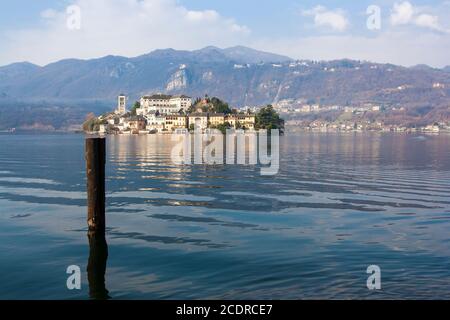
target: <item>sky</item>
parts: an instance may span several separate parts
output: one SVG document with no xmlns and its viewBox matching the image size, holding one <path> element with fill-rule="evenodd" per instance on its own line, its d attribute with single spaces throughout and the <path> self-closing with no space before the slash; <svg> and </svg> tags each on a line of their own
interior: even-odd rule
<svg viewBox="0 0 450 320">
<path fill-rule="evenodd" d="M 223 48 L 238 45 L 244 45 L 257 49 L 289 56 L 295 59 L 329 60 L 346 58 L 410 66 L 418 64 L 427 64 L 434 67 L 450 66 L 450 0 L 369 0 L 347 1 L 325 0 L 225 0 L 13 0 L 3 0 L 0 5 L 0 66 L 16 62 L 27 61 L 40 65 L 44 65 L 66 58 L 90 59 L 108 55 L 137 56 L 158 49 L 170 48 L 192 50 L 212 45 Z"/>
</svg>

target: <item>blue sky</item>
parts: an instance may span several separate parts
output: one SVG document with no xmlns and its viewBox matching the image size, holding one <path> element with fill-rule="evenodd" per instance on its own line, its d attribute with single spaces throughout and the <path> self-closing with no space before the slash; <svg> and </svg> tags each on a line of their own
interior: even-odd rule
<svg viewBox="0 0 450 320">
<path fill-rule="evenodd" d="M 327 0 L 320 1 L 266 0 L 121 0 L 11 0 L 0 3 L 0 65 L 26 60 L 42 65 L 66 58 L 93 58 L 110 54 L 134 56 L 146 53 L 157 48 L 196 49 L 209 45 L 224 47 L 236 45 L 245 45 L 259 49 L 288 55 L 293 58 L 314 60 L 348 58 L 409 65 L 423 63 L 435 66 L 450 65 L 450 0 L 378 0 L 343 1 Z M 380 28 L 368 30 L 366 10 L 370 4 L 380 8 Z M 80 9 L 80 25 L 74 29 L 68 29 L 66 20 L 75 17 L 66 12 L 66 8 L 73 5 Z"/>
</svg>

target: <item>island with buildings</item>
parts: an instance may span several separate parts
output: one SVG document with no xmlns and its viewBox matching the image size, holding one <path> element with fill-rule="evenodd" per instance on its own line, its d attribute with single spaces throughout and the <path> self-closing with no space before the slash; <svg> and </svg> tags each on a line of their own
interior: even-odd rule
<svg viewBox="0 0 450 320">
<path fill-rule="evenodd" d="M 115 111 L 100 116 L 87 119 L 83 126 L 84 131 L 105 134 L 150 134 L 180 132 L 196 128 L 204 131 L 208 129 L 217 129 L 223 132 L 227 129 L 235 129 L 252 130 L 257 129 L 257 115 L 249 110 L 231 109 L 228 104 L 215 97 L 208 97 L 193 99 L 185 95 L 179 95 L 175 96 L 163 94 L 155 94 L 141 97 L 129 111 L 127 107 L 127 96 L 122 94 L 118 96 L 118 104 Z M 282 123 L 281 118 L 277 122 Z M 266 128 L 263 124 L 260 128 Z"/>
</svg>

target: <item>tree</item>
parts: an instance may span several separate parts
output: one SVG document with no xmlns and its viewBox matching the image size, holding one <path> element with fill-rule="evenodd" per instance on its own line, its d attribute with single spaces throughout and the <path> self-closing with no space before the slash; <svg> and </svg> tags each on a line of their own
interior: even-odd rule
<svg viewBox="0 0 450 320">
<path fill-rule="evenodd" d="M 100 127 L 100 125 L 106 125 L 107 123 L 107 122 L 103 120 L 99 120 L 98 118 L 91 118 L 89 119 L 83 123 L 83 130 L 86 132 L 90 132 L 99 131 Z"/>
<path fill-rule="evenodd" d="M 140 108 L 140 106 L 141 106 L 139 101 L 136 101 L 131 109 L 131 111 L 130 111 L 132 116 L 135 116 L 136 114 L 136 109 Z"/>
<path fill-rule="evenodd" d="M 187 110 L 187 113 L 194 113 L 196 111 L 197 107 L 197 104 L 198 106 L 200 102 L 196 102 L 196 103 L 191 105 Z"/>
<path fill-rule="evenodd" d="M 190 113 L 196 112 L 200 107 L 202 111 L 202 112 L 217 113 L 230 114 L 231 110 L 228 104 L 220 99 L 216 97 L 211 98 L 207 95 L 205 95 L 204 99 L 197 98 L 194 103 L 188 110 L 189 114 Z"/>
<path fill-rule="evenodd" d="M 231 128 L 231 125 L 227 122 L 220 124 L 214 127 L 217 129 L 220 131 L 221 131 L 222 134 L 226 134 L 226 130 Z"/>
<path fill-rule="evenodd" d="M 280 130 L 280 134 L 284 132 L 284 120 L 280 118 L 279 114 L 275 111 L 272 105 L 268 105 L 265 107 L 261 108 L 257 114 L 256 115 L 256 122 L 255 126 L 257 130 L 262 129 L 270 130 L 272 129 L 276 129 Z"/>
<path fill-rule="evenodd" d="M 231 110 L 228 104 L 228 103 L 225 102 L 216 97 L 214 97 L 210 99 L 210 103 L 212 106 L 212 112 L 217 113 L 230 114 L 231 112 Z"/>
<path fill-rule="evenodd" d="M 88 113 L 85 118 L 85 122 L 84 122 L 82 127 L 85 132 L 92 132 L 94 129 L 97 119 L 93 113 L 91 112 L 92 113 Z"/>
</svg>

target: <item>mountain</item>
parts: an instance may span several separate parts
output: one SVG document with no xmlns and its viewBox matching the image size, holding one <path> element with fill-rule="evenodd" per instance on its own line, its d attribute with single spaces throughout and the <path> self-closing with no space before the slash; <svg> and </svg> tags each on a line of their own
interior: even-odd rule
<svg viewBox="0 0 450 320">
<path fill-rule="evenodd" d="M 4 67 L 0 67 L 0 87 L 2 83 L 14 82 L 19 79 L 25 77 L 29 74 L 33 74 L 41 68 L 39 66 L 26 62 L 21 62 L 19 63 L 14 63 Z"/>
<path fill-rule="evenodd" d="M 403 107 L 418 115 L 433 111 L 439 115 L 450 106 L 450 72 L 425 66 L 417 66 L 409 68 L 392 65 L 350 60 L 322 61 L 295 61 L 287 57 L 239 46 L 225 49 L 210 47 L 192 51 L 183 51 L 171 49 L 156 50 L 147 54 L 132 58 L 112 56 L 89 60 L 67 59 L 41 67 L 26 62 L 0 67 L 0 111 L 2 107 L 2 97 L 38 106 L 53 105 L 74 108 L 79 105 L 91 105 L 91 110 L 98 113 L 107 105 L 114 109 L 117 95 L 122 92 L 127 94 L 131 101 L 138 99 L 141 95 L 158 92 L 173 94 L 184 93 L 196 98 L 205 94 L 219 97 L 229 102 L 232 106 L 261 105 L 291 99 L 320 104 L 358 105 L 370 102 L 388 106 L 393 105 Z"/>
<path fill-rule="evenodd" d="M 264 62 L 262 63 L 279 62 L 286 62 L 294 60 L 289 57 L 271 53 L 256 50 L 242 46 L 236 46 L 229 48 L 223 50 L 224 53 L 229 59 L 246 63 L 257 63 Z"/>
<path fill-rule="evenodd" d="M 427 71 L 434 70 L 434 68 L 433 68 L 428 65 L 424 64 L 420 64 L 410 67 L 410 69 L 415 70 Z"/>
</svg>

